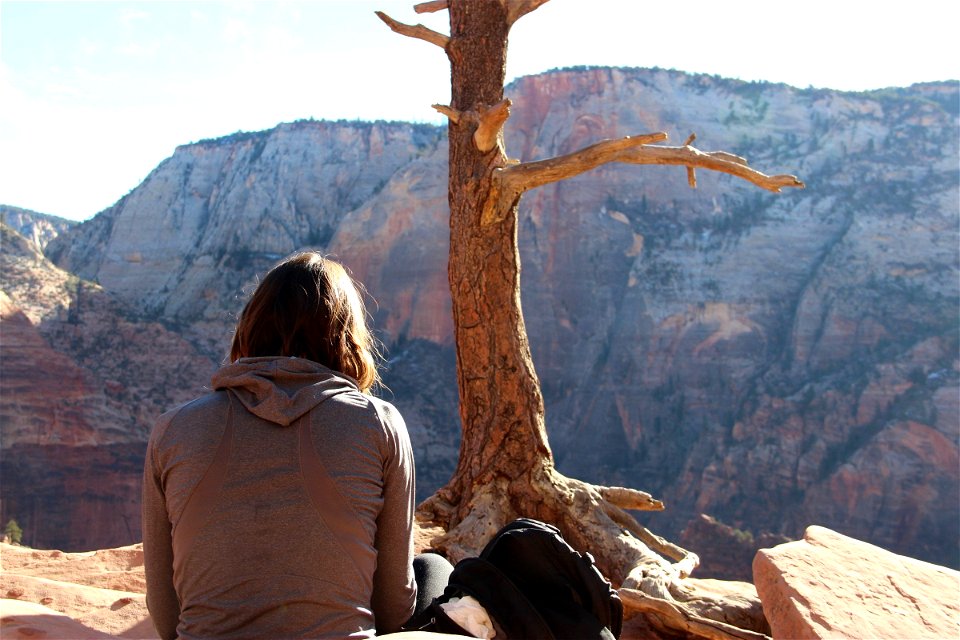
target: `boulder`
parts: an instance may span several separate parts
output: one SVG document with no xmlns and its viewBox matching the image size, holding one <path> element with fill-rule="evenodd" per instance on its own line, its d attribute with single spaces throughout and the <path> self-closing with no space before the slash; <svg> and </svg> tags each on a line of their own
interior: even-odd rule
<svg viewBox="0 0 960 640">
<path fill-rule="evenodd" d="M 774 638 L 960 638 L 960 572 L 897 554 L 818 526 L 810 526 L 801 540 L 758 551 L 753 562 L 754 581 Z"/>
</svg>

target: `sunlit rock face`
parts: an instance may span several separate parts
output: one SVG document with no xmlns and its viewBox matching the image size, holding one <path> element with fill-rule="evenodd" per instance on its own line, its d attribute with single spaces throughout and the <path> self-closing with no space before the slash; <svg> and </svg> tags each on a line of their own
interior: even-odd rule
<svg viewBox="0 0 960 640">
<path fill-rule="evenodd" d="M 60 234 L 75 226 L 76 222 L 55 216 L 21 208 L 0 204 L 0 222 L 19 234 L 35 249 L 43 250 L 49 242 Z"/>
<path fill-rule="evenodd" d="M 890 552 L 819 526 L 810 526 L 801 540 L 762 550 L 756 556 L 753 562 L 754 577 L 765 615 L 776 638 L 921 638 L 937 639 L 957 636 L 960 611 L 956 594 L 960 575 L 957 571 Z"/>
<path fill-rule="evenodd" d="M 698 189 L 689 189 L 684 168 L 613 165 L 524 194 L 518 227 L 525 319 L 546 402 L 548 428 L 560 470 L 589 480 L 640 487 L 665 500 L 668 511 L 645 518 L 656 531 L 674 536 L 696 515 L 704 512 L 741 531 L 798 536 L 811 522 L 938 563 L 957 567 L 958 509 L 958 265 L 957 86 L 947 83 L 870 93 L 842 93 L 641 69 L 574 69 L 521 79 L 507 89 L 515 104 L 505 133 L 507 154 L 524 161 L 561 155 L 606 138 L 663 130 L 679 145 L 694 131 L 699 149 L 736 152 L 767 173 L 796 173 L 808 188 L 774 195 L 730 177 L 697 171 Z M 421 497 L 444 482 L 454 467 L 459 434 L 446 263 L 446 146 L 442 128 L 399 123 L 303 122 L 184 146 L 115 206 L 51 242 L 46 252 L 63 268 L 93 282 L 146 317 L 164 322 L 213 362 L 221 361 L 244 292 L 277 258 L 299 248 L 317 247 L 346 262 L 376 300 L 370 312 L 387 348 L 386 393 L 406 414 L 416 449 Z"/>
<path fill-rule="evenodd" d="M 78 228 L 69 241 L 55 243 L 49 253 L 64 267 L 92 280 L 136 307 L 184 325 L 185 333 L 210 353 L 221 357 L 241 301 L 243 287 L 283 256 L 308 246 L 335 250 L 334 234 L 346 233 L 344 215 L 352 211 L 360 217 L 354 223 L 362 228 L 371 215 L 384 225 L 384 215 L 363 208 L 376 206 L 377 196 L 387 189 L 388 200 L 399 206 L 404 190 L 416 192 L 423 181 L 435 189 L 443 177 L 427 175 L 430 164 L 422 165 L 422 174 L 415 179 L 402 170 L 438 146 L 441 133 L 436 127 L 380 123 L 334 123 L 310 121 L 281 125 L 271 131 L 243 134 L 181 146 L 139 186 L 112 207 Z M 379 243 L 370 235 L 364 236 L 367 248 L 346 245 L 340 258 L 365 275 L 384 266 L 372 257 L 381 255 L 385 238 L 395 243 L 405 239 L 406 224 L 393 218 Z M 396 209 L 429 216 L 418 225 L 439 221 L 440 200 L 423 202 L 407 192 L 408 204 Z M 413 298 L 409 306 L 429 312 L 450 307 Z M 389 270 L 400 278 L 409 271 Z M 436 323 L 417 320 L 428 329 Z"/>
</svg>

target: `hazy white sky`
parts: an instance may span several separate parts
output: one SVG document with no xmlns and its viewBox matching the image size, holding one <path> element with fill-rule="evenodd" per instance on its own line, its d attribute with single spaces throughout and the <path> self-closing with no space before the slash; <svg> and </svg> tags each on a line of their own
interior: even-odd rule
<svg viewBox="0 0 960 640">
<path fill-rule="evenodd" d="M 447 33 L 446 13 L 418 16 L 410 0 L 168 1 L 61 2 L 0 0 L 0 203 L 85 220 L 110 205 L 135 186 L 178 145 L 244 130 L 263 130 L 294 119 L 379 119 L 442 122 L 429 105 L 449 100 L 449 69 L 443 52 L 433 45 L 394 34 L 372 13 L 379 8 L 401 22 L 421 23 Z M 508 78 L 571 65 L 654 66 L 795 85 L 860 90 L 960 78 L 959 4 L 954 0 L 869 1 L 855 0 L 807 0 L 793 3 L 752 0 L 657 2 L 642 0 L 553 0 L 517 22 L 511 34 Z"/>
</svg>

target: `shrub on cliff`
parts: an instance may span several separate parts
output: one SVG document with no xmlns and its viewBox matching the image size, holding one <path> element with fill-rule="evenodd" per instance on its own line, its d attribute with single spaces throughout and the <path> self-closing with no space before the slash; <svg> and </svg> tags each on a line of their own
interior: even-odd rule
<svg viewBox="0 0 960 640">
<path fill-rule="evenodd" d="M 17 520 L 11 518 L 6 525 L 4 530 L 4 534 L 11 543 L 15 544 L 19 544 L 21 543 L 23 531 L 16 521 Z"/>
</svg>

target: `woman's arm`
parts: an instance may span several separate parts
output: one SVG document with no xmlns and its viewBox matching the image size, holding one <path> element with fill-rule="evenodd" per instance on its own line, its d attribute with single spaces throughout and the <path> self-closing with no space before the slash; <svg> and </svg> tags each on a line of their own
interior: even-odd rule
<svg viewBox="0 0 960 640">
<path fill-rule="evenodd" d="M 378 554 L 376 571 L 374 575 L 372 604 L 378 635 L 395 631 L 413 614 L 416 597 L 416 586 L 412 569 L 413 553 L 413 535 L 415 500 L 415 474 L 413 454 L 405 424 L 398 411 L 389 403 L 375 401 L 387 437 L 384 453 L 384 468 L 383 507 L 378 517 L 375 544 Z"/>
<path fill-rule="evenodd" d="M 155 461 L 155 438 L 163 431 L 161 422 L 154 429 L 148 448 L 144 465 L 142 500 L 142 526 L 147 593 L 146 602 L 154 625 L 161 639 L 176 639 L 180 612 L 180 606 L 173 582 L 173 556 L 171 526 L 165 504 L 160 474 Z"/>
</svg>

